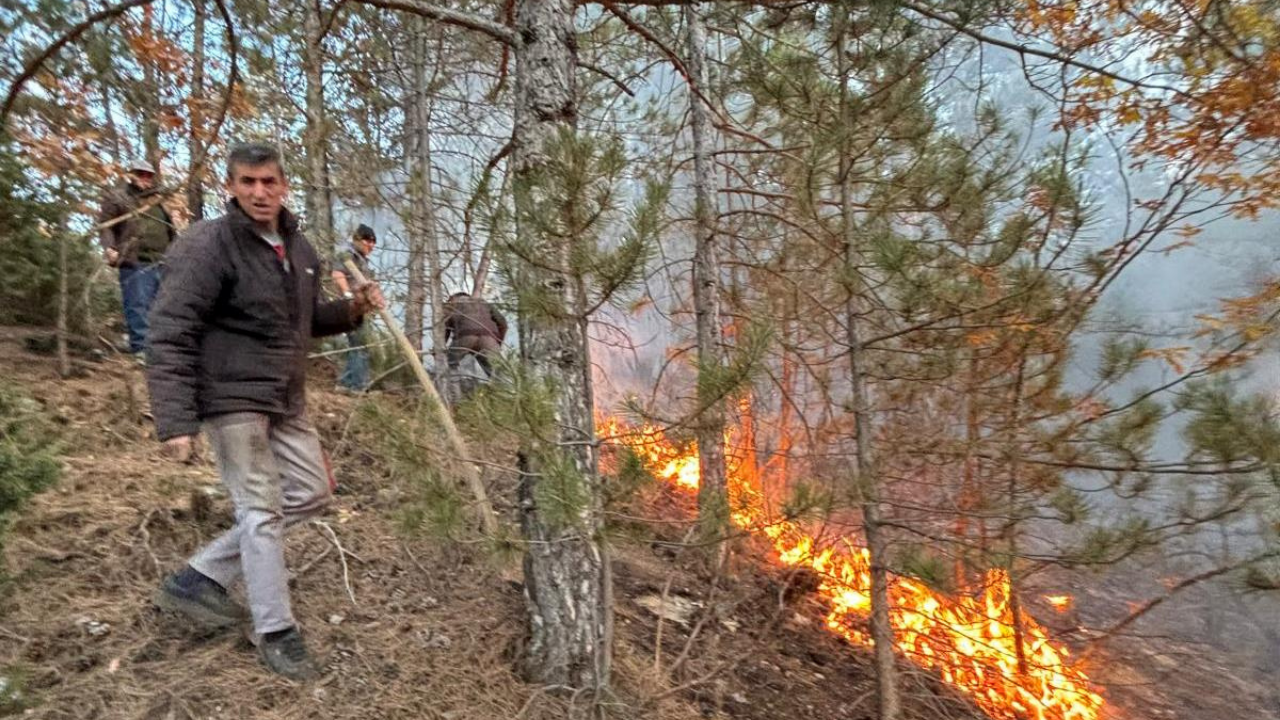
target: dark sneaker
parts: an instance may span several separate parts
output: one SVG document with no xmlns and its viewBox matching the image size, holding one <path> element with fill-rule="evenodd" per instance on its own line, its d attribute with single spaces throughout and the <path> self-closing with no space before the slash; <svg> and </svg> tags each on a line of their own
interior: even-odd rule
<svg viewBox="0 0 1280 720">
<path fill-rule="evenodd" d="M 311 659 L 301 635 L 295 627 L 284 631 L 269 633 L 262 636 L 258 646 L 259 654 L 264 664 L 273 672 L 293 681 L 305 681 L 314 679 L 319 676 L 319 671 Z"/>
<path fill-rule="evenodd" d="M 179 613 L 205 627 L 221 629 L 248 621 L 248 614 L 245 609 L 233 600 L 222 586 L 188 566 L 165 579 L 155 597 L 154 604 L 161 609 Z"/>
</svg>

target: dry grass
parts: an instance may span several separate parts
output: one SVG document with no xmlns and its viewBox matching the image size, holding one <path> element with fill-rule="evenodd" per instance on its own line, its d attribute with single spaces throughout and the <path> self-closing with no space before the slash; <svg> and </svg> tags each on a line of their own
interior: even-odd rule
<svg viewBox="0 0 1280 720">
<path fill-rule="evenodd" d="M 355 399 L 314 391 L 310 413 L 331 449 L 342 490 L 326 519 L 346 553 L 341 558 L 325 532 L 305 525 L 294 529 L 287 543 L 295 612 L 314 652 L 326 660 L 323 680 L 304 686 L 277 680 L 262 670 L 246 639 L 232 633 L 204 637 L 150 607 L 150 598 L 163 574 L 179 566 L 193 549 L 228 526 L 231 514 L 212 465 L 176 466 L 162 459 L 148 433 L 141 370 L 120 360 L 93 366 L 84 378 L 63 381 L 21 349 L 14 332 L 0 332 L 0 371 L 22 383 L 64 426 L 69 443 L 65 477 L 56 488 L 36 498 L 13 529 L 4 559 L 9 578 L 0 595 L 0 676 L 20 677 L 32 707 L 27 716 L 63 720 L 134 718 L 152 720 L 220 718 L 465 719 L 586 717 L 586 699 L 560 696 L 523 683 L 513 670 L 525 626 L 519 585 L 505 579 L 475 546 L 433 542 L 403 533 L 395 518 L 408 489 L 373 458 L 350 422 Z M 874 709 L 866 656 L 821 630 L 816 607 L 777 602 L 779 580 L 741 566 L 741 577 L 712 593 L 696 572 L 640 544 L 620 548 L 616 565 L 618 624 L 613 697 L 603 704 L 608 717 L 682 720 L 698 717 L 869 719 Z M 654 666 L 658 622 L 633 599 L 665 588 L 702 602 L 701 629 L 666 624 L 660 662 Z M 913 718 L 973 717 L 977 716 L 926 677 L 911 684 Z M 490 479 L 499 498 L 507 491 L 500 471 Z M 353 602 L 348 595 L 342 562 L 345 556 Z"/>
</svg>

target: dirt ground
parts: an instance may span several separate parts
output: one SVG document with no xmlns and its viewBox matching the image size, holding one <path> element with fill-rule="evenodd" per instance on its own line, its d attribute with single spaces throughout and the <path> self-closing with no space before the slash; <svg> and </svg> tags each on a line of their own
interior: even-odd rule
<svg viewBox="0 0 1280 720">
<path fill-rule="evenodd" d="M 59 720 L 118 719 L 162 720 L 335 718 L 475 720 L 584 717 L 585 702 L 527 685 L 513 670 L 524 635 L 523 602 L 517 577 L 473 545 L 434 540 L 405 530 L 399 521 L 405 481 L 388 472 L 349 431 L 358 398 L 332 393 L 332 369 L 318 366 L 312 385 L 310 413 L 331 452 L 341 491 L 323 523 L 295 528 L 287 544 L 295 610 L 309 643 L 326 667 L 323 679 L 303 686 L 272 678 L 260 667 L 247 641 L 239 633 L 203 636 L 151 608 L 149 598 L 163 575 L 180 565 L 193 549 L 228 526 L 232 517 L 211 463 L 186 467 L 163 460 L 150 433 L 141 368 L 125 359 L 81 360 L 82 377 L 58 380 L 50 357 L 25 350 L 26 331 L 0 328 L 0 374 L 39 401 L 65 432 L 65 469 L 60 485 L 36 497 L 16 521 L 6 541 L 0 599 L 0 681 L 20 688 L 21 706 L 0 706 L 0 713 Z M 822 627 L 823 607 L 787 579 L 744 556 L 713 589 L 694 564 L 660 541 L 675 531 L 659 528 L 615 547 L 616 694 L 604 704 L 609 717 L 672 720 L 699 718 L 871 720 L 875 715 L 874 681 L 867 653 L 836 638 Z M 1203 720 L 1271 716 L 1236 684 L 1195 693 L 1210 714 L 1178 712 L 1186 694 L 1168 690 L 1172 675 L 1150 656 L 1174 654 L 1131 645 L 1133 658 L 1110 655 L 1096 661 L 1100 677 L 1117 683 L 1107 694 L 1112 718 Z M 906 667 L 903 690 L 908 717 L 935 720 L 984 717 L 931 676 Z M 490 486 L 499 507 L 509 509 L 510 486 L 491 472 Z M 678 500 L 667 497 L 657 514 L 679 513 Z M 1210 660 L 1179 658 L 1180 668 L 1198 661 L 1208 674 Z"/>
<path fill-rule="evenodd" d="M 295 610 L 312 650 L 325 660 L 325 675 L 314 684 L 298 685 L 275 679 L 261 669 L 247 641 L 237 633 L 203 636 L 150 606 L 149 599 L 163 575 L 180 565 L 193 549 L 231 524 L 230 510 L 211 463 L 186 467 L 163 460 L 150 433 L 141 368 L 124 359 L 81 360 L 82 378 L 58 380 L 51 358 L 24 349 L 25 330 L 0 329 L 0 374 L 36 399 L 66 432 L 65 474 L 58 486 L 34 498 L 7 535 L 4 568 L 9 578 L 0 588 L 0 678 L 19 687 L 24 706 L 6 709 L 26 717 L 73 720 L 132 718 L 147 720 L 342 718 L 428 719 L 559 718 L 581 716 L 584 704 L 522 683 L 513 667 L 525 631 L 519 583 L 502 577 L 495 560 L 468 547 L 405 532 L 397 521 L 399 489 L 346 434 L 357 398 L 327 392 L 333 381 L 322 368 L 312 385 L 310 413 L 331 451 L 341 490 L 324 522 L 342 547 L 337 551 L 324 526 L 300 526 L 287 541 Z M 800 597 L 778 603 L 779 579 L 745 570 L 715 593 L 689 568 L 673 562 L 660 545 L 639 542 L 619 547 L 615 558 L 617 641 L 611 716 L 655 718 L 872 718 L 873 687 L 867 656 L 821 629 L 821 608 Z M 907 694 L 912 718 L 982 717 L 925 675 L 909 677 Z M 671 604 L 686 602 L 695 609 L 690 619 L 658 620 L 651 601 L 666 589 Z M 506 489 L 497 481 L 492 489 L 500 501 Z"/>
</svg>

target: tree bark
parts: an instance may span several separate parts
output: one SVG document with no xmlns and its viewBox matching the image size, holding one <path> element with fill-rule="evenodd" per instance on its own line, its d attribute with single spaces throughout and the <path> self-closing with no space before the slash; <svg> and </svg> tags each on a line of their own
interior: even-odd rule
<svg viewBox="0 0 1280 720">
<path fill-rule="evenodd" d="M 191 115 L 191 135 L 188 139 L 188 149 L 189 167 L 187 181 L 187 212 L 193 223 L 205 218 L 205 175 L 201 144 L 205 127 L 205 21 L 206 13 L 204 0 L 193 0 L 192 5 L 196 13 L 195 27 L 193 32 L 191 55 L 191 99 L 188 104 Z"/>
<path fill-rule="evenodd" d="M 1009 601 L 1014 636 L 1017 671 L 1020 676 L 1025 676 L 1028 670 L 1025 646 L 1025 626 L 1018 589 L 1020 581 L 1017 565 L 1019 550 L 1020 512 L 1018 508 L 1018 485 L 1021 468 L 1019 438 L 1024 391 L 1027 350 L 1025 345 L 1021 348 L 1016 372 L 1013 402 L 1009 428 L 1009 467 L 1008 488 L 1009 516 L 1008 538 L 1009 558 L 1007 571 L 1009 587 Z"/>
<path fill-rule="evenodd" d="M 58 370 L 61 377 L 68 377 L 71 373 L 71 364 L 68 350 L 69 314 L 69 256 L 68 245 L 71 241 L 64 224 L 60 224 L 57 240 L 58 246 L 58 263 L 59 283 L 55 334 Z"/>
<path fill-rule="evenodd" d="M 415 350 L 421 351 L 424 331 L 424 316 L 427 299 L 427 275 L 428 235 L 434 234 L 431 200 L 430 135 L 426 93 L 427 77 L 427 53 L 426 20 L 416 16 L 409 24 L 412 70 L 411 83 L 405 99 L 405 155 L 409 204 L 408 221 L 408 282 L 405 315 L 406 336 Z"/>
<path fill-rule="evenodd" d="M 189 172 L 187 192 L 187 204 L 190 221 L 194 222 L 204 219 L 204 195 L 202 157 L 201 149 L 203 128 L 203 116 L 205 104 L 204 81 L 206 9 L 203 0 L 193 0 L 194 17 L 191 89 L 189 101 L 190 123 L 189 150 Z"/>
<path fill-rule="evenodd" d="M 307 161 L 308 175 L 305 196 L 308 229 L 311 240 L 325 257 L 332 257 L 336 246 L 333 228 L 332 201 L 327 159 L 327 129 L 323 85 L 323 45 L 324 29 L 319 5 L 312 0 L 304 8 L 304 23 L 305 43 L 302 49 L 303 68 L 306 80 L 305 114 L 306 122 L 303 139 Z"/>
<path fill-rule="evenodd" d="M 852 411 L 854 419 L 856 484 L 860 494 L 866 541 L 869 555 L 871 607 L 870 632 L 873 643 L 879 700 L 880 720 L 898 720 L 901 716 L 890 602 L 888 590 L 887 543 L 881 524 L 880 481 L 876 474 L 872 444 L 874 430 L 865 379 L 865 350 L 860 339 L 860 302 L 863 288 L 860 279 L 861 251 L 854 222 L 851 153 L 846 140 L 839 164 L 841 220 L 847 282 L 846 323 Z M 836 49 L 840 71 L 840 106 L 842 123 L 847 130 L 855 125 L 849 95 L 850 73 L 845 49 L 847 16 L 839 32 Z"/>
<path fill-rule="evenodd" d="M 691 89 L 689 96 L 694 158 L 696 239 L 693 268 L 693 287 L 699 367 L 698 400 L 700 411 L 696 435 L 699 457 L 698 513 L 699 531 L 704 543 L 725 537 L 729 516 L 724 447 L 725 409 L 723 390 L 714 379 L 722 365 L 723 342 L 720 307 L 720 272 L 716 228 L 714 180 L 711 162 L 711 141 L 706 107 L 697 95 L 708 90 L 705 54 L 705 32 L 695 7 L 685 7 L 687 60 Z"/>
<path fill-rule="evenodd" d="M 137 58 L 143 70 L 143 97 L 140 106 L 142 113 L 140 128 L 146 160 L 155 168 L 157 185 L 161 179 L 163 173 L 161 164 L 162 154 L 160 143 L 160 107 L 159 98 L 160 90 L 154 59 L 144 56 Z M 148 37 L 154 37 L 153 15 L 151 5 L 144 8 L 144 31 Z"/>
<path fill-rule="evenodd" d="M 535 247 L 535 258 L 517 258 L 515 270 L 522 283 L 540 290 L 537 305 L 520 303 L 521 354 L 527 371 L 549 388 L 554 425 L 539 428 L 523 443 L 519 454 L 521 531 L 527 543 L 524 568 L 530 639 L 523 662 L 524 675 L 532 682 L 600 693 L 609 683 L 611 621 L 606 552 L 600 537 L 602 511 L 591 397 L 585 310 L 587 305 L 582 279 L 568 272 L 577 237 L 547 237 L 527 213 L 546 191 L 539 170 L 547 165 L 551 146 L 568 138 L 576 128 L 576 42 L 572 0 L 518 0 L 516 7 L 516 70 L 513 167 L 515 176 L 516 228 L 522 242 Z"/>
</svg>

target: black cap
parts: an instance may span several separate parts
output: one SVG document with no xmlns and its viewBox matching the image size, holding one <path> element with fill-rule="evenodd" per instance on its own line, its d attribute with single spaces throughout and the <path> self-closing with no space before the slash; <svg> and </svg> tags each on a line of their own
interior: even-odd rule
<svg viewBox="0 0 1280 720">
<path fill-rule="evenodd" d="M 360 224 L 354 232 L 353 237 L 356 239 L 371 239 L 376 240 L 376 236 L 374 230 L 369 226 L 365 224 Z"/>
</svg>

